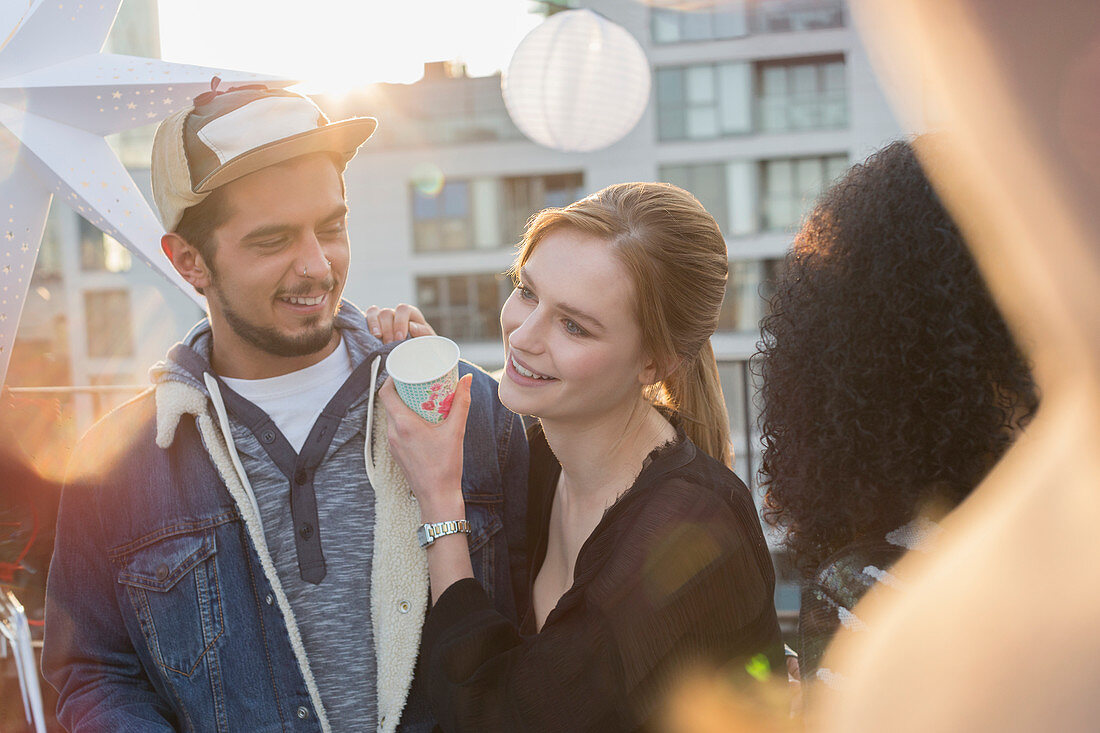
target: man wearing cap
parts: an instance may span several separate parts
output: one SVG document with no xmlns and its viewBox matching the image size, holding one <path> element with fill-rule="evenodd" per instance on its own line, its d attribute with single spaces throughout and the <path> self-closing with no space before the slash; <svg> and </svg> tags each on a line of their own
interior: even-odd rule
<svg viewBox="0 0 1100 733">
<path fill-rule="evenodd" d="M 416 538 L 420 515 L 402 474 L 388 453 L 384 412 L 373 407 L 387 346 L 369 332 L 363 313 L 341 298 L 349 257 L 343 169 L 377 125 L 370 117 L 330 123 L 311 100 L 288 91 L 255 86 L 220 92 L 214 88 L 160 126 L 153 145 L 153 193 L 167 232 L 161 245 L 181 275 L 207 298 L 209 314 L 152 371 L 155 386 L 104 418 L 79 442 L 62 499 L 56 548 L 49 579 L 43 672 L 59 692 L 58 717 L 69 730 L 421 731 L 433 727 L 423 690 L 413 676 L 428 596 L 426 560 Z M 474 374 L 463 480 L 467 503 L 466 524 L 475 572 L 505 612 L 515 614 L 512 574 L 521 568 L 528 451 L 520 420 L 499 404 L 493 379 L 464 363 L 459 372 Z"/>
</svg>

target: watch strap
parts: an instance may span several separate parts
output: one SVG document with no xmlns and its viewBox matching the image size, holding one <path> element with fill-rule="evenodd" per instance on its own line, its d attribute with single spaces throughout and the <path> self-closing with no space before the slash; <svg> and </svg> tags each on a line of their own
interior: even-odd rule
<svg viewBox="0 0 1100 733">
<path fill-rule="evenodd" d="M 421 547 L 425 548 L 431 545 L 435 540 L 448 535 L 461 533 L 466 534 L 470 534 L 470 526 L 468 520 L 464 519 L 452 520 L 442 522 L 422 524 L 417 530 L 417 538 Z"/>
</svg>

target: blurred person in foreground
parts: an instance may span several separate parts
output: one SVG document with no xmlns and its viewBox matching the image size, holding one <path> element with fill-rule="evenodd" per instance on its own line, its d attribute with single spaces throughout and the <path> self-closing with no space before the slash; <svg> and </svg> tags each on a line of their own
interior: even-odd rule
<svg viewBox="0 0 1100 733">
<path fill-rule="evenodd" d="M 896 141 L 854 166 L 821 196 L 796 238 L 763 325 L 761 348 L 754 361 L 762 380 L 763 481 L 766 488 L 765 518 L 786 530 L 786 546 L 803 577 L 799 632 L 799 668 L 811 702 L 818 688 L 842 686 L 844 672 L 819 666 L 826 647 L 838 634 L 860 633 L 865 625 L 853 608 L 873 584 L 903 588 L 890 569 L 907 550 L 930 551 L 941 531 L 936 520 L 964 500 L 1001 457 L 1038 407 L 1031 371 L 997 309 L 960 232 L 929 183 L 910 144 Z M 934 144 L 934 139 L 918 138 L 916 145 Z"/>
<path fill-rule="evenodd" d="M 820 715 L 820 731 L 967 732 L 1097 731 L 1100 714 L 1100 573 L 1097 569 L 1100 514 L 1100 118 L 1100 3 L 1066 0 L 1038 3 L 1027 0 L 892 0 L 852 0 L 859 27 L 875 30 L 863 39 L 880 70 L 898 81 L 896 113 L 911 126 L 935 109 L 947 143 L 943 151 L 918 149 L 926 169 L 961 226 L 998 305 L 1032 361 L 1043 402 L 1026 431 L 970 497 L 944 520 L 940 547 L 933 557 L 906 556 L 898 565 L 912 580 L 900 598 L 873 590 L 858 609 L 869 630 L 831 648 L 828 655 L 851 672 L 842 695 L 831 696 Z"/>
<path fill-rule="evenodd" d="M 634 731 L 653 724 L 669 693 L 686 673 L 720 668 L 728 679 L 750 689 L 754 678 L 785 674 L 773 597 L 774 573 L 750 492 L 730 469 L 729 428 L 710 339 L 716 327 L 727 275 L 726 244 L 715 221 L 689 193 L 667 184 L 629 183 L 611 186 L 566 207 L 543 210 L 530 220 L 512 272 L 517 285 L 500 312 L 506 359 L 499 397 L 511 410 L 538 418 L 528 431 L 531 450 L 528 526 L 529 573 L 522 621 L 518 626 L 497 611 L 473 574 L 462 537 L 445 537 L 427 546 L 433 604 L 425 628 L 421 665 L 429 680 L 432 707 L 443 731 Z M 468 379 L 463 379 L 448 420 L 432 427 L 406 407 L 389 384 L 381 389 L 394 455 L 405 469 L 426 521 L 462 520 L 472 506 L 463 499 L 463 435 L 467 433 Z"/>
<path fill-rule="evenodd" d="M 330 123 L 307 97 L 257 85 L 221 91 L 215 88 L 160 125 L 153 145 L 152 188 L 166 231 L 161 245 L 182 277 L 207 298 L 209 313 L 152 371 L 156 386 L 99 421 L 78 446 L 63 494 L 47 599 L 44 673 L 60 693 L 59 718 L 69 730 L 315 731 L 319 730 L 428 731 L 434 724 L 414 672 L 428 592 L 427 569 L 416 543 L 418 515 L 400 472 L 380 470 L 368 481 L 370 387 L 385 351 L 360 311 L 340 297 L 348 275 L 350 253 L 343 170 L 377 124 L 369 117 Z M 479 502 L 467 514 L 479 542 L 471 546 L 480 578 L 505 617 L 515 614 L 506 533 L 521 530 L 528 454 L 520 419 L 499 404 L 493 379 L 465 363 L 459 369 L 472 380 L 471 432 L 463 468 Z M 375 437 L 374 457 L 387 464 L 386 442 Z"/>
</svg>

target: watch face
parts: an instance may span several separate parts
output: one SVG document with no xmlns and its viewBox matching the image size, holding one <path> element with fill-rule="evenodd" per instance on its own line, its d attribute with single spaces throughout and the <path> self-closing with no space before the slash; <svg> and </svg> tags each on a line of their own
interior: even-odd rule
<svg viewBox="0 0 1100 733">
<path fill-rule="evenodd" d="M 424 524 L 417 528 L 417 538 L 421 547 L 426 547 L 432 543 L 433 539 L 428 532 L 428 525 Z"/>
</svg>

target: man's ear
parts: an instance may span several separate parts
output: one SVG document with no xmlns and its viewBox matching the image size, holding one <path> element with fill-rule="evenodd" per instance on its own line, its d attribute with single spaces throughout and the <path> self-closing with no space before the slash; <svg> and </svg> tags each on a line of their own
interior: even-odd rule
<svg viewBox="0 0 1100 733">
<path fill-rule="evenodd" d="M 200 252 L 191 244 L 174 232 L 170 232 L 162 235 L 161 244 L 162 250 L 172 263 L 177 272 L 200 293 L 211 284 L 210 269 Z"/>
</svg>

